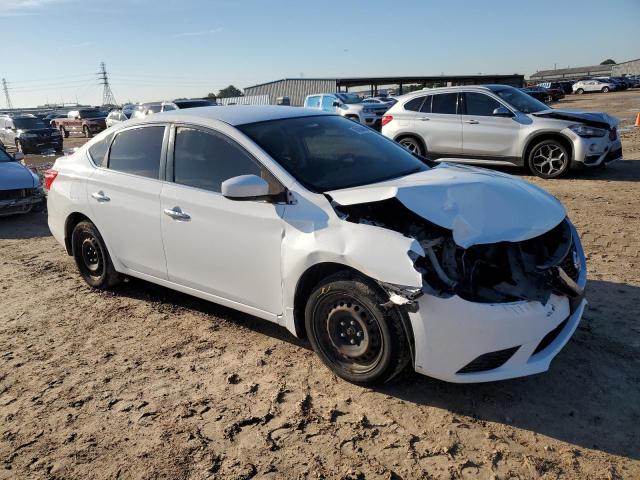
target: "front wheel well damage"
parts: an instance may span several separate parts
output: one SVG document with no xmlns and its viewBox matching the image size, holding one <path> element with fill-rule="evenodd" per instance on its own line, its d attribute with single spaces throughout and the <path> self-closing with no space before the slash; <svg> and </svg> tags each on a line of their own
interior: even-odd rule
<svg viewBox="0 0 640 480">
<path fill-rule="evenodd" d="M 75 212 L 70 214 L 67 218 L 65 223 L 64 236 L 65 247 L 68 255 L 72 255 L 72 250 L 71 237 L 74 229 L 76 225 L 82 221 L 91 221 L 87 216 L 79 212 Z"/>
<path fill-rule="evenodd" d="M 307 333 L 305 329 L 305 323 L 304 314 L 307 301 L 316 286 L 326 278 L 343 272 L 347 272 L 355 276 L 366 279 L 386 296 L 393 297 L 393 295 L 398 293 L 392 286 L 382 283 L 347 265 L 333 262 L 326 262 L 312 265 L 303 273 L 298 282 L 296 287 L 294 299 L 294 320 L 296 336 L 299 338 L 307 338 Z M 413 360 L 414 344 L 414 335 L 407 312 L 407 309 L 392 301 L 384 305 L 390 308 L 397 308 L 405 330 L 409 343 Z"/>
</svg>

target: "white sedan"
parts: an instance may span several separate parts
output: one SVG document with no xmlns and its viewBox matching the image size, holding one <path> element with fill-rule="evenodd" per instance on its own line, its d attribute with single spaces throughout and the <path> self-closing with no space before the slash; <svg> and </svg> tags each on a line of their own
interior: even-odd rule
<svg viewBox="0 0 640 480">
<path fill-rule="evenodd" d="M 227 306 L 282 325 L 297 337 L 307 337 L 322 361 L 341 378 L 365 385 L 390 379 L 410 363 L 420 373 L 453 382 L 482 382 L 543 372 L 575 331 L 584 309 L 585 259 L 578 235 L 558 200 L 537 187 L 505 174 L 464 166 L 434 165 L 374 131 L 339 116 L 297 107 L 223 107 L 208 107 L 164 113 L 120 123 L 97 136 L 72 155 L 58 160 L 45 176 L 50 230 L 75 261 L 82 277 L 94 288 L 110 288 L 125 276 L 136 277 Z"/>
</svg>

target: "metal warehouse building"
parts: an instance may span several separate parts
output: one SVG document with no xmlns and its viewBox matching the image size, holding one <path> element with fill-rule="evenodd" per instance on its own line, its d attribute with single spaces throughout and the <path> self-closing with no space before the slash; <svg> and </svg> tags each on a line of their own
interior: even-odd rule
<svg viewBox="0 0 640 480">
<path fill-rule="evenodd" d="M 640 59 L 637 59 L 629 61 L 620 63 L 612 66 L 612 75 L 615 76 L 636 75 L 640 75 Z"/>
<path fill-rule="evenodd" d="M 565 79 L 576 80 L 585 77 L 612 76 L 612 65 L 591 65 L 593 66 L 576 67 L 572 68 L 537 71 L 530 76 L 530 80 L 535 82 L 561 80 Z"/>
<path fill-rule="evenodd" d="M 246 96 L 269 95 L 269 104 L 275 104 L 279 97 L 289 97 L 292 106 L 302 106 L 307 95 L 322 93 L 347 92 L 350 88 L 361 87 L 367 87 L 369 92 L 372 96 L 378 94 L 380 87 L 385 86 L 397 86 L 397 91 L 401 94 L 405 86 L 418 84 L 424 86 L 433 84 L 452 85 L 505 84 L 521 87 L 524 81 L 524 75 L 512 74 L 514 75 L 469 75 L 447 76 L 417 76 L 395 77 L 363 77 L 341 78 L 287 78 L 247 87 L 243 90 Z"/>
</svg>

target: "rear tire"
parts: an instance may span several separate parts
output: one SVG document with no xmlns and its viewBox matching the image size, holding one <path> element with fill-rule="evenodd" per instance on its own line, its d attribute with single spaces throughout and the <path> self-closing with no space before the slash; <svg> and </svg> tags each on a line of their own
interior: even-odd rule
<svg viewBox="0 0 640 480">
<path fill-rule="evenodd" d="M 92 134 L 89 128 L 85 125 L 83 128 L 83 131 L 85 138 L 91 138 L 92 136 Z"/>
<path fill-rule="evenodd" d="M 115 285 L 121 281 L 122 277 L 114 268 L 105 244 L 99 232 L 93 223 L 86 221 L 82 221 L 77 224 L 72 233 L 72 253 L 79 271 L 81 275 L 88 285 L 94 288 L 101 289 L 107 289 Z"/>
<path fill-rule="evenodd" d="M 579 95 L 584 93 L 584 90 L 581 88 L 580 88 L 576 90 L 576 94 L 580 94 Z"/>
<path fill-rule="evenodd" d="M 343 271 L 327 277 L 316 286 L 307 301 L 305 312 L 305 325 L 307 334 L 313 349 L 323 362 L 328 367 L 337 375 L 350 382 L 362 385 L 371 385 L 388 381 L 404 369 L 410 360 L 410 348 L 398 309 L 381 307 L 388 300 L 378 286 L 364 277 L 354 273 Z"/>
<path fill-rule="evenodd" d="M 406 148 L 407 150 L 420 156 L 425 156 L 425 150 L 422 145 L 420 141 L 413 137 L 404 137 L 400 139 L 399 138 L 398 143 Z"/>
<path fill-rule="evenodd" d="M 602 93 L 607 93 L 609 92 L 609 88 L 607 87 L 603 87 L 601 90 Z"/>
<path fill-rule="evenodd" d="M 69 137 L 69 132 L 61 126 L 59 129 L 60 132 L 64 139 Z"/>
<path fill-rule="evenodd" d="M 551 139 L 539 142 L 530 149 L 527 160 L 527 164 L 531 172 L 540 177 L 546 179 L 552 179 L 561 177 L 569 170 L 570 158 L 568 149 L 559 141 Z"/>
</svg>

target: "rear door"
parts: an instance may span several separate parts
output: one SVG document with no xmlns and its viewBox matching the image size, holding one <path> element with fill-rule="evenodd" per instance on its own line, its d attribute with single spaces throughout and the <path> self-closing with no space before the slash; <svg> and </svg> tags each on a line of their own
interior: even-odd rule
<svg viewBox="0 0 640 480">
<path fill-rule="evenodd" d="M 427 97 L 420 108 L 420 112 L 415 117 L 414 130 L 423 137 L 428 152 L 433 158 L 448 157 L 462 154 L 463 150 L 462 139 L 462 122 L 461 115 L 458 110 L 458 92 L 433 94 Z"/>
<path fill-rule="evenodd" d="M 165 257 L 161 238 L 160 221 L 160 195 L 163 183 L 162 179 L 168 132 L 166 125 L 148 125 L 121 130 L 115 136 L 101 163 L 99 153 L 95 153 L 92 159 L 100 165 L 87 182 L 88 201 L 92 212 L 93 220 L 108 246 L 111 255 L 119 260 L 126 267 L 136 272 L 162 279 L 167 278 Z"/>
<path fill-rule="evenodd" d="M 500 107 L 506 107 L 497 100 L 487 94 L 478 92 L 463 92 L 461 96 L 463 151 L 464 157 L 475 156 L 480 160 L 509 161 L 515 161 L 514 147 L 519 144 L 520 124 L 511 117 L 494 116 L 493 111 Z"/>
<path fill-rule="evenodd" d="M 431 102 L 430 96 L 425 95 L 414 98 L 405 103 L 401 108 L 395 108 L 392 114 L 393 120 L 399 128 L 410 130 L 415 124 L 416 117 L 423 116 L 420 112 L 422 106 L 425 101 L 428 101 L 430 107 Z"/>
<path fill-rule="evenodd" d="M 274 315 L 282 314 L 281 246 L 284 229 L 282 217 L 285 205 L 259 201 L 242 201 L 226 199 L 221 193 L 221 182 L 239 175 L 255 174 L 266 179 L 273 194 L 281 193 L 285 188 L 242 147 L 228 136 L 218 131 L 190 125 L 176 126 L 169 154 L 168 182 L 164 186 L 161 197 L 162 235 L 166 256 L 169 281 Z"/>
</svg>

